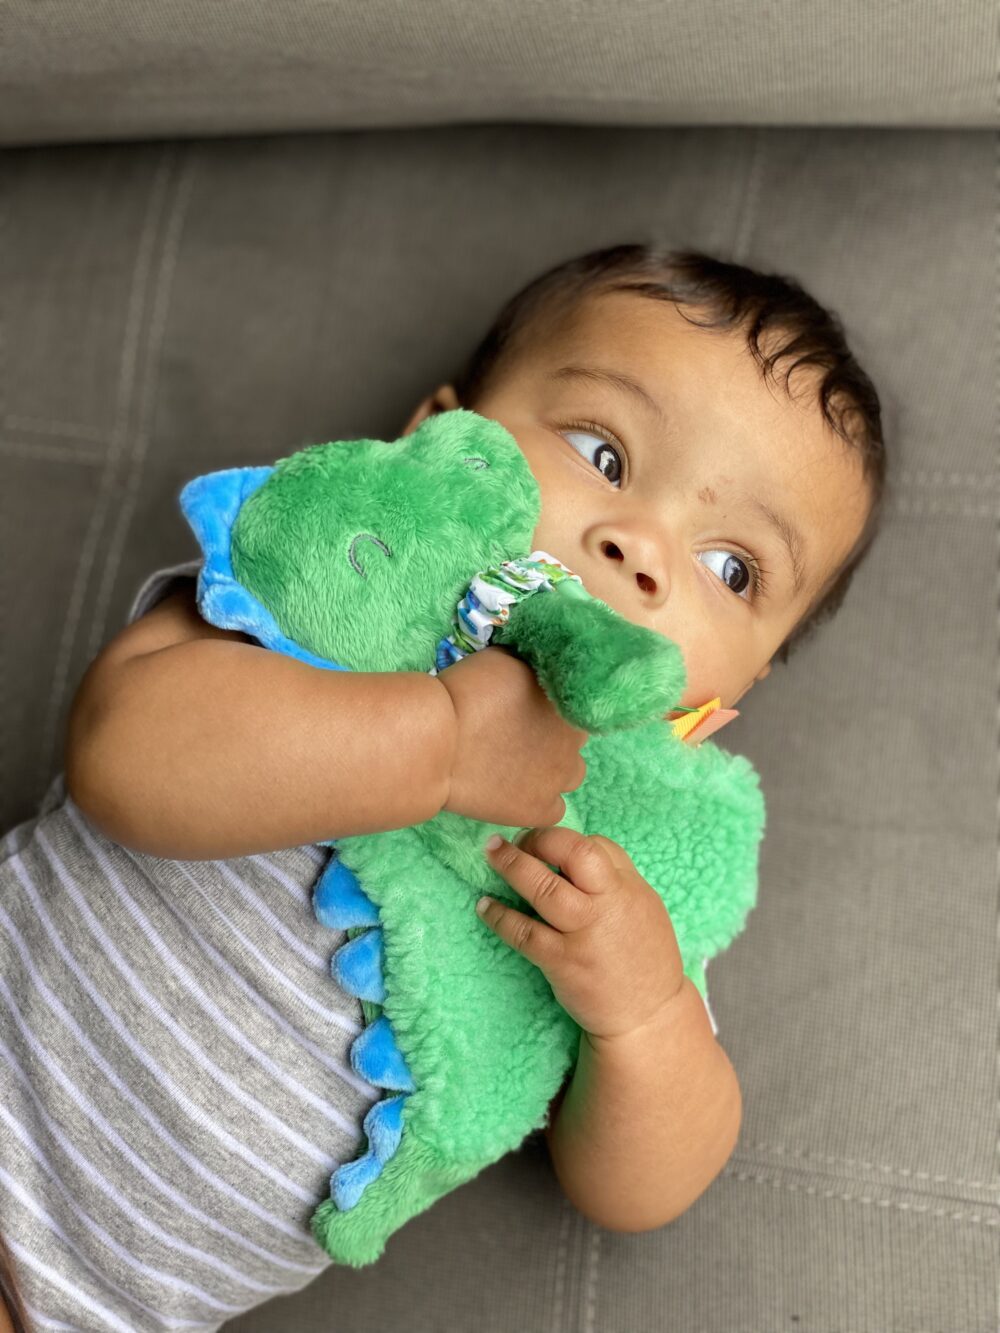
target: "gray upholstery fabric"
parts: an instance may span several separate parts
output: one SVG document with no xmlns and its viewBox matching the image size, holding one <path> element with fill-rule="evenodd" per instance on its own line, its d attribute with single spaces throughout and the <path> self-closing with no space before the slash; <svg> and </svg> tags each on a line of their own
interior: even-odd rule
<svg viewBox="0 0 1000 1333">
<path fill-rule="evenodd" d="M 674 1225 L 634 1237 L 594 1227 L 563 1200 L 538 1137 L 399 1231 L 374 1269 L 332 1269 L 310 1288 L 231 1324 L 234 1333 L 385 1330 L 509 1333 L 831 1333 L 996 1333 L 1000 1222 L 997 1140 L 998 439 L 997 140 L 987 131 L 706 128 L 638 129 L 493 126 L 8 151 L 2 161 L 7 219 L 2 254 L 4 423 L 0 444 L 0 587 L 4 624 L 0 806 L 4 827 L 30 815 L 60 760 L 66 709 L 87 663 L 119 626 L 141 578 L 156 565 L 198 554 L 175 497 L 195 471 L 265 462 L 304 444 L 355 434 L 395 436 L 418 399 L 447 377 L 505 297 L 545 266 L 597 245 L 655 237 L 790 274 L 836 310 L 884 399 L 893 491 L 883 531 L 835 620 L 745 697 L 723 741 L 759 766 L 770 806 L 758 905 L 743 936 L 708 969 L 712 1006 L 745 1096 L 742 1138 L 721 1177 Z"/>
<path fill-rule="evenodd" d="M 805 0 L 672 0 L 654 5 L 645 0 L 504 0 L 504 4 L 477 4 L 472 0 L 382 0 L 366 5 L 295 0 L 250 5 L 232 0 L 172 0 L 168 5 L 116 0 L 71 5 L 62 0 L 7 0 L 4 41 L 0 47 L 0 143 L 15 144 L 512 121 L 639 125 L 775 125 L 988 127 L 1000 125 L 996 0 L 908 0 L 904 3 Z"/>
</svg>

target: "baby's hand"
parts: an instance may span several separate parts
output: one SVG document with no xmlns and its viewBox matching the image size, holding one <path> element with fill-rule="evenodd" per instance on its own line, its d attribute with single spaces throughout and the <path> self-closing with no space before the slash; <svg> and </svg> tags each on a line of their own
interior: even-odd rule
<svg viewBox="0 0 1000 1333">
<path fill-rule="evenodd" d="M 514 843 L 503 840 L 495 850 L 485 849 L 486 860 L 542 917 L 541 922 L 491 898 L 481 918 L 508 944 L 542 969 L 559 1003 L 585 1032 L 599 1038 L 614 1038 L 656 1021 L 684 985 L 683 963 L 669 913 L 656 891 L 639 875 L 626 852 L 616 843 L 600 835 L 586 836 L 569 828 L 531 828 Z M 548 867 L 559 866 L 561 875 Z"/>
<path fill-rule="evenodd" d="M 557 824 L 565 817 L 566 807 L 560 793 L 577 789 L 586 777 L 586 765 L 580 751 L 589 733 L 565 722 L 542 689 L 531 667 L 504 647 L 492 646 L 472 653 L 445 669 L 435 678 L 449 691 L 457 719 L 457 738 L 449 792 L 443 809 L 479 820 L 512 827 Z"/>
</svg>

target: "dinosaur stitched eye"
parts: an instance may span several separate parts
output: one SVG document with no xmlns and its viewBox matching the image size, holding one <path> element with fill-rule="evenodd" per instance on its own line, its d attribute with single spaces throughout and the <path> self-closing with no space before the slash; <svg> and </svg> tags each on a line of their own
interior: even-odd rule
<svg viewBox="0 0 1000 1333">
<path fill-rule="evenodd" d="M 470 465 L 474 465 L 474 470 L 488 469 L 490 465 L 487 459 L 475 456 L 471 456 L 463 459 L 463 463 Z"/>
<path fill-rule="evenodd" d="M 351 565 L 360 576 L 367 577 L 367 573 L 359 563 L 356 557 L 356 549 L 361 541 L 370 541 L 380 549 L 386 557 L 392 558 L 392 550 L 379 538 L 375 535 L 370 533 L 357 533 L 352 541 L 348 553 L 348 558 Z"/>
</svg>

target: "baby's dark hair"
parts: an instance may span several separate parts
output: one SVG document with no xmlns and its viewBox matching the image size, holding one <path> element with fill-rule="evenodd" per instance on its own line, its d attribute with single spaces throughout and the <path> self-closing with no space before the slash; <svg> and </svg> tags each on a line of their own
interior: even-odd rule
<svg viewBox="0 0 1000 1333">
<path fill-rule="evenodd" d="M 626 291 L 675 303 L 683 317 L 700 328 L 744 328 L 749 346 L 766 379 L 779 359 L 793 354 L 796 358 L 785 377 L 785 388 L 796 366 L 813 364 L 823 372 L 818 391 L 823 418 L 848 447 L 858 450 L 871 501 L 864 528 L 839 570 L 835 570 L 773 655 L 785 665 L 792 651 L 839 609 L 856 569 L 879 532 L 886 487 L 886 453 L 883 440 L 880 399 L 874 385 L 848 348 L 840 319 L 817 302 L 794 279 L 774 273 L 765 273 L 694 250 L 669 250 L 647 244 L 624 244 L 587 253 L 548 269 L 509 299 L 452 382 L 461 406 L 471 409 L 525 348 L 529 329 L 533 334 L 550 319 L 560 317 L 583 296 L 597 292 Z M 787 338 L 766 357 L 758 343 L 770 330 Z M 709 315 L 708 320 L 688 319 L 681 306 L 699 307 Z"/>
</svg>

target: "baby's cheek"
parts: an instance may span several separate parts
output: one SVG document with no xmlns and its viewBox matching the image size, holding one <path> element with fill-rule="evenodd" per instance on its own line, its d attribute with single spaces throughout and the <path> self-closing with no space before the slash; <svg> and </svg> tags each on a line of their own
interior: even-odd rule
<svg viewBox="0 0 1000 1333">
<path fill-rule="evenodd" d="M 678 703 L 685 708 L 697 708 L 712 699 L 721 696 L 725 704 L 725 691 L 728 687 L 719 679 L 720 671 L 711 669 L 710 664 L 705 664 L 697 654 L 685 649 L 684 643 L 679 643 L 684 660 L 687 677 L 686 687 Z"/>
</svg>

